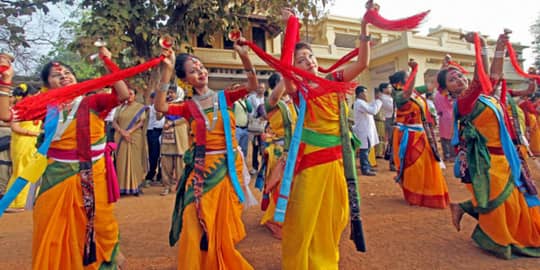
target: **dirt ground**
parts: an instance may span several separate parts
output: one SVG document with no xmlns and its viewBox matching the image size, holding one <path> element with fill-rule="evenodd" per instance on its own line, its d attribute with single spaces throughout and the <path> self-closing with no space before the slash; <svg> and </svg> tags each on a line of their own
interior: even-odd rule
<svg viewBox="0 0 540 270">
<path fill-rule="evenodd" d="M 469 237 L 476 223 L 472 218 L 465 216 L 462 223 L 462 231 L 457 233 L 451 224 L 449 209 L 439 210 L 410 206 L 405 203 L 400 188 L 392 180 L 395 173 L 389 172 L 387 162 L 379 159 L 379 171 L 377 177 L 360 177 L 360 184 L 362 202 L 361 209 L 368 251 L 364 253 L 356 252 L 353 244 L 348 238 L 348 228 L 343 234 L 340 249 L 341 254 L 340 269 L 352 270 L 361 269 L 491 269 L 540 269 L 540 259 L 520 258 L 508 261 L 499 259 L 479 249 Z M 145 188 L 145 194 L 139 197 L 124 197 L 117 203 L 116 211 L 121 233 L 121 247 L 128 260 L 127 269 L 176 269 L 177 247 L 168 247 L 168 234 L 174 195 L 160 196 L 161 187 Z M 6 214 L 0 220 L 0 269 L 31 269 L 32 215 L 31 211 L 17 214 Z M 280 270 L 280 242 L 272 237 L 267 229 L 257 224 L 263 214 L 257 206 L 246 210 L 243 217 L 248 236 L 238 245 L 240 251 L 256 269 L 267 270 Z M 470 197 L 469 193 L 459 181 L 451 176 L 451 169 L 446 169 L 445 173 L 452 201 L 461 201 Z M 535 179 L 539 179 L 538 167 L 534 166 Z"/>
</svg>

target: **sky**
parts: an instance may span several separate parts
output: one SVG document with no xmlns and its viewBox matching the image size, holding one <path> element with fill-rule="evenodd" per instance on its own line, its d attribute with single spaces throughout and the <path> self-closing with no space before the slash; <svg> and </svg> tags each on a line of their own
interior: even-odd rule
<svg viewBox="0 0 540 270">
<path fill-rule="evenodd" d="M 514 0 L 510 1 L 496 0 L 380 0 L 375 2 L 381 6 L 380 14 L 389 19 L 400 19 L 427 10 L 432 10 L 426 20 L 419 29 L 421 35 L 426 35 L 430 28 L 434 28 L 440 25 L 465 31 L 478 31 L 489 36 L 494 39 L 507 27 L 513 31 L 510 37 L 511 42 L 518 42 L 529 47 L 534 38 L 528 29 L 540 15 L 540 0 Z M 360 18 L 365 11 L 365 1 L 353 0 L 335 0 L 334 4 L 330 9 L 330 14 L 356 18 Z M 531 48 L 524 50 L 525 63 L 523 67 L 528 68 L 534 61 Z"/>
</svg>

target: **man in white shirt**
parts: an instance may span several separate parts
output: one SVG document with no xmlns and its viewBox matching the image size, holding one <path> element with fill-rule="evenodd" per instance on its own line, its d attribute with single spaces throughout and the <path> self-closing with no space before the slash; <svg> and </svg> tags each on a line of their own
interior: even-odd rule
<svg viewBox="0 0 540 270">
<path fill-rule="evenodd" d="M 262 142 L 261 133 L 256 133 L 250 130 L 248 125 L 248 130 L 249 134 L 252 139 L 252 168 L 250 171 L 251 174 L 256 174 L 259 169 L 259 156 L 262 156 L 264 149 L 262 149 Z M 249 114 L 249 118 L 256 118 L 261 117 L 257 115 L 257 110 L 259 106 L 264 105 L 264 94 L 266 90 L 266 86 L 265 83 L 259 83 L 259 87 L 255 92 L 248 96 L 247 103 L 249 103 L 248 107 L 251 107 L 252 109 Z"/>
<path fill-rule="evenodd" d="M 367 97 L 366 88 L 363 86 L 359 86 L 355 89 L 356 99 L 353 106 L 354 114 L 354 122 L 353 131 L 361 143 L 359 154 L 359 158 L 361 167 L 361 174 L 369 176 L 375 176 L 376 174 L 371 167 L 368 159 L 368 155 L 371 148 L 379 143 L 378 135 L 377 133 L 373 116 L 378 113 L 382 106 L 382 102 L 377 95 L 375 100 L 370 103 L 367 102 Z"/>
<path fill-rule="evenodd" d="M 381 83 L 379 86 L 380 92 L 383 92 L 380 96 L 380 100 L 382 101 L 382 105 L 381 109 L 385 118 L 385 143 L 387 148 L 392 143 L 390 140 L 392 136 L 393 130 L 393 124 L 394 126 L 393 120 L 394 108 L 393 99 L 391 95 L 392 93 L 392 86 L 388 83 Z M 391 156 L 389 161 L 390 165 L 390 170 L 395 172 L 395 167 L 393 163 L 393 159 Z M 389 152 L 392 153 L 392 151 Z"/>
<path fill-rule="evenodd" d="M 154 107 L 153 100 L 155 95 L 155 91 L 150 95 L 151 101 L 148 110 L 149 114 L 147 132 L 147 138 L 149 157 L 149 170 L 145 178 L 146 182 L 153 181 L 154 177 L 158 171 L 158 163 L 160 155 L 160 144 L 159 139 L 161 135 L 165 119 L 161 113 L 157 113 Z M 156 182 L 161 180 L 161 176 L 158 172 Z"/>
</svg>

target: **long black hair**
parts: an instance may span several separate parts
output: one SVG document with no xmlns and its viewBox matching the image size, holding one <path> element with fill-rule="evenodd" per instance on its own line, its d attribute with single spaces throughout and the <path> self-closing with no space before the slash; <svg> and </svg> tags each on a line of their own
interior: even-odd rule
<svg viewBox="0 0 540 270">
<path fill-rule="evenodd" d="M 448 67 L 450 68 L 440 70 L 437 75 L 437 82 L 439 86 L 440 89 L 445 89 L 447 88 L 446 79 L 447 75 L 450 70 L 456 70 L 460 71 L 457 69 L 452 67 Z"/>
<path fill-rule="evenodd" d="M 178 78 L 182 79 L 186 78 L 186 76 L 185 63 L 189 60 L 194 58 L 199 61 L 201 60 L 193 55 L 186 53 L 182 53 L 176 56 L 175 69 L 175 73 Z"/>
</svg>

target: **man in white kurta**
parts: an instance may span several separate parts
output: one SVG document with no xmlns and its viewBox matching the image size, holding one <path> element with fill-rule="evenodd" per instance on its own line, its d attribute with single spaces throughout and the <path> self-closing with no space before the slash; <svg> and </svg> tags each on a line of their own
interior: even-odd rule
<svg viewBox="0 0 540 270">
<path fill-rule="evenodd" d="M 356 99 L 353 106 L 354 114 L 354 122 L 353 131 L 361 143 L 359 154 L 359 158 L 361 167 L 361 172 L 363 175 L 374 176 L 377 174 L 372 169 L 368 159 L 369 152 L 371 148 L 379 143 L 378 136 L 373 116 L 381 109 L 382 102 L 378 97 L 370 103 L 367 102 L 367 97 L 366 88 L 363 86 L 359 86 L 355 89 Z"/>
</svg>

